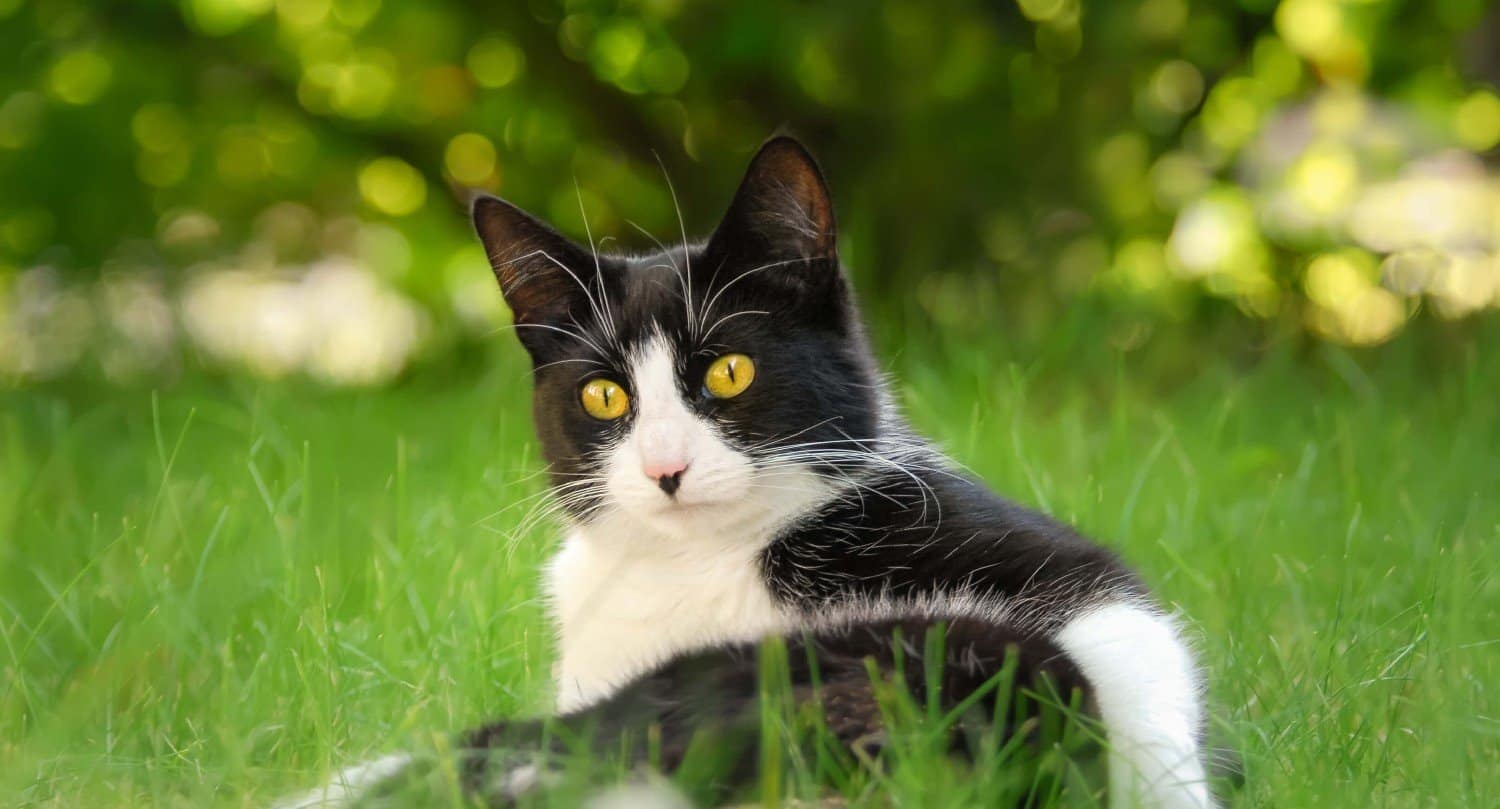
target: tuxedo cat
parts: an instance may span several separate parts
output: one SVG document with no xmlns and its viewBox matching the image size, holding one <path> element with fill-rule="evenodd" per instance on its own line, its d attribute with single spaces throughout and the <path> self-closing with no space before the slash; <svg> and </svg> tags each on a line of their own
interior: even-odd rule
<svg viewBox="0 0 1500 809">
<path fill-rule="evenodd" d="M 1078 694 L 1107 732 L 1110 804 L 1117 807 L 1212 807 L 1200 751 L 1204 720 L 1196 666 L 1176 627 L 1123 562 L 1063 524 L 1003 499 L 954 465 L 904 423 L 873 357 L 852 292 L 836 254 L 834 210 L 823 177 L 804 147 L 781 136 L 762 146 L 712 237 L 644 255 L 607 255 L 570 241 L 528 214 L 492 196 L 477 197 L 471 213 L 534 369 L 534 423 L 568 533 L 545 573 L 558 642 L 555 724 L 586 730 L 601 750 L 621 750 L 620 735 L 655 728 L 657 766 L 671 770 L 696 732 L 758 729 L 757 646 L 767 636 L 784 638 L 793 697 L 819 710 L 830 732 L 846 745 L 879 747 L 882 725 L 867 661 L 885 675 L 901 672 L 917 698 L 926 699 L 924 673 L 939 663 L 944 709 L 960 704 L 1009 664 L 1019 687 Z M 504 803 L 547 782 L 545 764 L 514 752 L 543 743 L 537 722 L 502 722 L 463 736 L 462 748 L 507 753 L 469 756 L 463 773 L 471 792 Z M 351 797 L 408 766 L 393 756 L 347 771 L 314 799 Z M 740 774 L 754 772 L 756 746 L 736 752 Z M 934 630 L 945 633 L 940 647 L 925 642 Z"/>
</svg>

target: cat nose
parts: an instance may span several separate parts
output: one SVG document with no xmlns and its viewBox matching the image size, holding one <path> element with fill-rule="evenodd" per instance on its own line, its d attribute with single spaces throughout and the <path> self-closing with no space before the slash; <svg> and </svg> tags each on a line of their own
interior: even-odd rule
<svg viewBox="0 0 1500 809">
<path fill-rule="evenodd" d="M 688 466 L 686 462 L 669 462 L 665 463 L 649 463 L 642 467 L 646 476 L 656 481 L 661 490 L 669 496 L 673 496 L 680 487 L 682 477 Z"/>
</svg>

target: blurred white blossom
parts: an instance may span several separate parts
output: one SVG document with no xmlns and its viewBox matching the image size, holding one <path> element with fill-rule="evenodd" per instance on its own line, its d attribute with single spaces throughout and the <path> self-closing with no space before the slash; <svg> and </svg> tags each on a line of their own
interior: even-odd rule
<svg viewBox="0 0 1500 809">
<path fill-rule="evenodd" d="M 1270 315 L 1264 292 L 1274 288 L 1268 251 L 1274 247 L 1313 256 L 1298 269 L 1309 302 L 1308 325 L 1324 337 L 1351 344 L 1377 344 L 1396 333 L 1424 299 L 1443 317 L 1462 317 L 1489 306 L 1500 306 L 1500 181 L 1477 155 L 1449 147 L 1427 131 L 1406 109 L 1347 88 L 1326 91 L 1312 99 L 1271 113 L 1234 162 L 1237 183 L 1212 186 L 1182 204 L 1167 244 L 1171 264 L 1181 277 L 1201 282 L 1208 291 L 1237 299 L 1251 311 Z"/>
<path fill-rule="evenodd" d="M 53 377 L 71 368 L 87 350 L 94 326 L 93 312 L 86 296 L 74 289 L 67 287 L 53 268 L 42 266 L 20 272 L 6 287 L 4 277 L 0 275 L 0 374 L 23 380 Z"/>
<path fill-rule="evenodd" d="M 158 371 L 173 361 L 177 330 L 170 302 L 160 283 L 147 270 L 109 273 L 96 287 L 99 314 L 108 333 L 99 346 L 99 361 L 108 377 L 120 381 Z"/>
<path fill-rule="evenodd" d="M 194 341 L 216 360 L 242 365 L 258 375 L 274 378 L 300 372 L 334 385 L 373 385 L 388 381 L 403 370 L 420 347 L 428 330 L 427 315 L 413 302 L 381 282 L 370 270 L 348 258 L 328 258 L 303 269 L 212 269 L 201 272 L 182 294 L 183 320 Z"/>
</svg>

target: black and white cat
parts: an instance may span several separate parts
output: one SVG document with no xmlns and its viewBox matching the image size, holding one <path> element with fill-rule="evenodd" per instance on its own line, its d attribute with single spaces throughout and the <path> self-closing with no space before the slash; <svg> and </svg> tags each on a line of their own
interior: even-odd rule
<svg viewBox="0 0 1500 809">
<path fill-rule="evenodd" d="M 945 626 L 943 700 L 954 705 L 998 672 L 1012 653 L 1022 682 L 1081 689 L 1108 733 L 1111 805 L 1186 808 L 1213 806 L 1200 753 L 1204 719 L 1196 667 L 1177 627 L 1118 558 L 1061 524 L 991 493 L 912 432 L 897 411 L 872 355 L 850 287 L 836 257 L 834 212 L 822 175 L 802 145 L 781 136 L 759 150 L 720 225 L 708 240 L 642 256 L 604 255 L 571 242 L 515 206 L 485 195 L 474 201 L 473 217 L 534 368 L 534 421 L 569 532 L 545 574 L 561 652 L 555 671 L 558 721 L 608 730 L 657 724 L 665 768 L 695 730 L 710 724 L 756 723 L 756 646 L 767 635 L 787 638 L 797 694 L 820 705 L 831 731 L 848 744 L 879 737 L 880 724 L 864 659 L 896 665 L 892 629 L 902 629 L 910 655 L 921 653 L 923 634 L 941 622 Z M 406 766 L 399 755 L 353 768 L 299 805 L 348 798 Z M 469 774 L 473 789 L 514 795 L 539 780 L 534 765 L 504 767 L 477 756 Z M 534 723 L 498 723 L 464 737 L 472 749 L 526 744 Z M 817 660 L 819 687 L 812 688 L 808 660 Z"/>
</svg>

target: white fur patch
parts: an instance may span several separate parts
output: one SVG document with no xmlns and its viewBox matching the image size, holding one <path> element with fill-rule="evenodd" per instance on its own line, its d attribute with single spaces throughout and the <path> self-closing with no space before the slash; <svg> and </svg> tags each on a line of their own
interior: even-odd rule
<svg viewBox="0 0 1500 809">
<path fill-rule="evenodd" d="M 413 761 L 409 754 L 398 753 L 350 766 L 342 770 L 323 786 L 279 801 L 271 809 L 313 809 L 317 807 L 335 807 L 346 806 L 357 800 L 369 789 L 383 781 L 397 775 Z"/>
<path fill-rule="evenodd" d="M 590 704 L 652 666 L 682 653 L 724 643 L 749 641 L 790 628 L 791 617 L 775 603 L 761 573 L 758 556 L 788 524 L 838 494 L 834 488 L 812 471 L 782 466 L 764 471 L 719 436 L 716 426 L 693 412 L 681 396 L 672 346 L 660 337 L 648 341 L 629 367 L 637 415 L 630 431 L 611 452 L 606 477 L 611 508 L 569 535 L 548 568 L 547 581 L 560 638 L 560 657 L 556 671 L 558 706 L 564 712 Z M 675 497 L 667 495 L 641 468 L 649 462 L 664 460 L 688 463 Z"/>
<path fill-rule="evenodd" d="M 595 702 L 654 665 L 688 651 L 731 642 L 746 642 L 789 629 L 792 618 L 775 603 L 755 559 L 761 547 L 746 539 L 739 548 L 705 543 L 682 545 L 672 538 L 651 534 L 625 517 L 570 535 L 548 569 L 547 578 L 559 633 L 560 653 L 556 674 L 558 710 L 565 713 Z"/>
<path fill-rule="evenodd" d="M 1119 809 L 1202 809 L 1213 806 L 1200 756 L 1198 734 L 1202 719 L 1199 684 L 1190 653 L 1169 618 L 1135 605 L 1115 603 L 1089 611 L 1068 622 L 1055 639 L 1080 668 L 1092 686 L 1108 736 L 1111 805 Z"/>
<path fill-rule="evenodd" d="M 698 462 L 698 454 L 716 453 L 721 447 L 715 437 L 689 410 L 679 392 L 675 355 L 669 344 L 660 335 L 645 344 L 629 371 L 636 390 L 636 421 L 632 433 L 616 459 L 625 468 L 633 464 L 686 465 Z M 705 460 L 723 462 L 730 459 L 719 457 Z"/>
<path fill-rule="evenodd" d="M 521 765 L 504 772 L 498 776 L 490 791 L 494 794 L 502 795 L 511 798 L 515 798 L 530 792 L 549 780 L 548 773 L 535 763 Z"/>
</svg>

